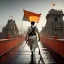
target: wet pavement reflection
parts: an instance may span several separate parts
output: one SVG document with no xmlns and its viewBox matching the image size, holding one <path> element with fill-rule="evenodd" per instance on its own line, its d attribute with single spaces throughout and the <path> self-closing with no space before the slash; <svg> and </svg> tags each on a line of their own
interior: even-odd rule
<svg viewBox="0 0 64 64">
<path fill-rule="evenodd" d="M 15 48 L 13 49 L 12 50 L 1 57 L 0 58 L 0 64 L 56 64 L 55 60 L 53 59 L 48 50 L 45 46 L 44 48 L 44 45 L 40 45 L 42 44 L 39 42 L 38 43 L 40 50 L 40 54 L 39 52 L 39 49 L 37 48 L 36 47 L 35 53 L 31 54 L 30 48 L 29 47 L 26 43 L 25 40 L 24 42 Z"/>
</svg>

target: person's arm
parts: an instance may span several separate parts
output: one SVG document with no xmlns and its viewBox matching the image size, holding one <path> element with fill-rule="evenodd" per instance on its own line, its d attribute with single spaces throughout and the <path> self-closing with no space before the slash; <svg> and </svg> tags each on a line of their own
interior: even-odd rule
<svg viewBox="0 0 64 64">
<path fill-rule="evenodd" d="M 27 41 L 28 35 L 26 34 L 25 40 Z"/>
<path fill-rule="evenodd" d="M 37 27 L 36 29 L 39 39 L 40 42 L 40 35 Z"/>
<path fill-rule="evenodd" d="M 25 39 L 27 42 L 28 38 L 28 34 L 29 30 L 28 28 Z"/>
</svg>

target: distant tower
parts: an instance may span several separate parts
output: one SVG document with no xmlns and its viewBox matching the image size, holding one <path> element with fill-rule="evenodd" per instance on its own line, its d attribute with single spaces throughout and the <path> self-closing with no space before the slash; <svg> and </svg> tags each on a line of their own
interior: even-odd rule
<svg viewBox="0 0 64 64">
<path fill-rule="evenodd" d="M 9 32 L 11 36 L 15 36 L 19 35 L 19 32 L 17 26 L 15 22 L 16 21 L 12 19 L 8 19 L 8 22 L 4 28 L 3 26 L 2 33 L 5 34 L 6 34 L 6 37 Z"/>
<path fill-rule="evenodd" d="M 42 28 L 42 34 L 46 33 L 45 34 L 44 36 L 54 36 L 55 33 L 57 33 L 59 37 L 60 38 L 64 38 L 64 28 L 63 15 L 64 15 L 62 10 L 59 10 L 51 9 L 47 15 L 46 17 L 47 21 L 45 26 L 46 27 Z"/>
</svg>

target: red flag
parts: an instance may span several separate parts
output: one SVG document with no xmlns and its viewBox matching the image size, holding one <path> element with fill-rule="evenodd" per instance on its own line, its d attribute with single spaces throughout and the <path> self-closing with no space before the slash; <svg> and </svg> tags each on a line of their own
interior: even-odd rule
<svg viewBox="0 0 64 64">
<path fill-rule="evenodd" d="M 53 2 L 52 5 L 52 6 L 56 6 Z"/>
<path fill-rule="evenodd" d="M 24 15 L 23 20 L 28 21 L 32 22 L 31 21 L 39 22 L 39 21 L 41 14 L 36 14 L 36 13 L 25 10 L 24 11 Z"/>
</svg>

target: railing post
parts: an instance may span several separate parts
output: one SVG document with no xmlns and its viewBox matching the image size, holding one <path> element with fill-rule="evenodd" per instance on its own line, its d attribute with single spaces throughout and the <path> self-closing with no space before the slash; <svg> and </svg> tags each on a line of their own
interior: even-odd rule
<svg viewBox="0 0 64 64">
<path fill-rule="evenodd" d="M 7 39 L 9 39 L 10 41 L 11 35 L 9 32 L 7 35 Z"/>
<path fill-rule="evenodd" d="M 54 39 L 58 39 L 59 38 L 57 33 L 55 33 L 54 38 Z"/>
</svg>

